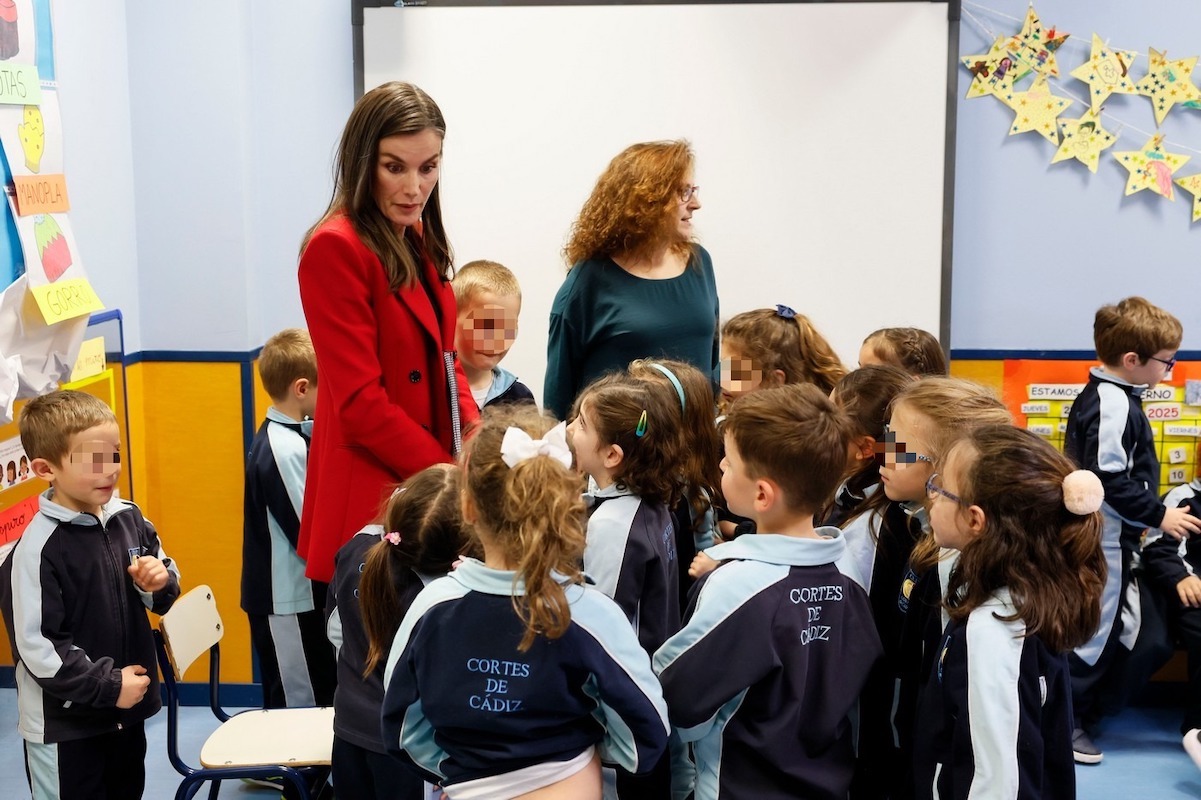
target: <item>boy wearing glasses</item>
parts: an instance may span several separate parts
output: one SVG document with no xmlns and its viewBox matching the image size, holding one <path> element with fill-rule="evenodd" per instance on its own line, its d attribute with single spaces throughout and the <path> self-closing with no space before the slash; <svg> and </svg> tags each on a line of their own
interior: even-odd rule
<svg viewBox="0 0 1201 800">
<path fill-rule="evenodd" d="M 0 603 L 16 662 L 19 732 L 24 739 L 27 773 L 34 797 L 89 798 L 141 798 L 144 786 L 146 741 L 143 722 L 161 708 L 152 632 L 145 610 L 165 614 L 179 594 L 179 573 L 173 561 L 164 555 L 157 533 L 135 505 L 114 496 L 121 469 L 119 431 L 114 413 L 100 400 L 83 392 L 58 391 L 30 400 L 19 417 L 20 438 L 34 474 L 52 485 L 40 498 L 40 509 L 0 568 Z"/>
<path fill-rule="evenodd" d="M 697 582 L 684 627 L 656 652 L 652 664 L 660 679 L 672 725 L 683 741 L 692 742 L 696 766 L 695 800 L 724 799 L 846 798 L 855 766 L 851 716 L 867 677 L 883 651 L 865 591 L 835 565 L 847 546 L 839 528 L 814 526 L 814 514 L 822 509 L 840 481 L 850 437 L 850 425 L 820 389 L 805 383 L 758 390 L 734 401 L 725 424 L 722 492 L 732 511 L 756 522 L 756 532 L 708 549 L 707 554 L 724 564 Z"/>
<path fill-rule="evenodd" d="M 1182 326 L 1177 318 L 1140 297 L 1130 297 L 1097 310 L 1094 323 L 1094 342 L 1101 366 L 1092 368 L 1087 385 L 1073 403 L 1067 423 L 1064 452 L 1081 466 L 1098 474 L 1105 488 L 1102 542 L 1107 558 L 1108 574 L 1101 607 L 1101 623 L 1095 637 L 1069 655 L 1073 685 L 1074 728 L 1073 744 L 1076 763 L 1099 764 L 1104 756 L 1086 731 L 1102 714 L 1099 699 L 1107 683 L 1124 682 L 1131 676 L 1118 673 L 1139 634 L 1139 604 L 1127 602 L 1127 591 L 1132 582 L 1131 563 L 1145 528 L 1157 528 L 1176 538 L 1201 532 L 1201 521 L 1185 508 L 1166 508 L 1159 496 L 1160 469 L 1152 429 L 1142 408 L 1142 394 L 1163 380 L 1172 368 L 1182 337 Z"/>
</svg>

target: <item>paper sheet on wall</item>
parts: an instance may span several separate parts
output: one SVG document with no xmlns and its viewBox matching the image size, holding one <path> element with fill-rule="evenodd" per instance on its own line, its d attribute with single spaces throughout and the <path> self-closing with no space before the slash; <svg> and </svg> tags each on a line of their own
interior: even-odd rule
<svg viewBox="0 0 1201 800">
<path fill-rule="evenodd" d="M 43 92 L 41 105 L 0 105 L 0 144 L 3 148 L 15 185 L 16 211 L 22 215 L 65 211 L 69 209 L 64 171 L 62 126 L 57 91 L 48 89 Z"/>
<path fill-rule="evenodd" d="M 36 287 L 62 280 L 86 277 L 77 249 L 68 217 L 64 214 L 38 214 L 29 216 L 17 217 L 16 224 L 30 286 Z M 14 204 L 14 198 L 9 194 L 10 209 Z"/>
<path fill-rule="evenodd" d="M 0 0 L 0 61 L 8 61 L 16 64 L 35 65 L 37 47 L 34 4 L 33 0 Z"/>
<path fill-rule="evenodd" d="M 76 362 L 88 321 L 86 314 L 52 325 L 47 325 L 29 290 L 28 275 L 23 275 L 0 294 L 0 403 L 1 423 L 12 422 L 14 400 L 22 398 L 33 397 L 55 389 L 61 383 L 67 381 Z"/>
<path fill-rule="evenodd" d="M 35 104 L 40 102 L 41 89 L 38 77 L 37 60 L 37 35 L 33 0 L 0 0 L 0 104 Z"/>
</svg>

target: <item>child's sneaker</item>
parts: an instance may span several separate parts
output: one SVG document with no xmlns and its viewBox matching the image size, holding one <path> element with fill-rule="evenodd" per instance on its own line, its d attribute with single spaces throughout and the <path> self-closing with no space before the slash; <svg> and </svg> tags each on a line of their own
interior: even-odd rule
<svg viewBox="0 0 1201 800">
<path fill-rule="evenodd" d="M 1201 769 L 1201 730 L 1195 728 L 1188 731 L 1184 736 L 1182 741 L 1184 749 L 1192 759 L 1197 766 Z"/>
<path fill-rule="evenodd" d="M 1080 728 L 1075 728 L 1072 735 L 1072 743 L 1075 762 L 1081 764 L 1099 764 L 1103 759 L 1103 753 L 1094 743 L 1085 731 Z M 1201 741 L 1197 744 L 1201 748 Z"/>
</svg>

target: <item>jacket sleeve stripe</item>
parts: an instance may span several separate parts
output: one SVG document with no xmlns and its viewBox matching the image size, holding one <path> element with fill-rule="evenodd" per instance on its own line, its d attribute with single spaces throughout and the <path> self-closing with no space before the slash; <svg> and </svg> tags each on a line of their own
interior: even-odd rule
<svg viewBox="0 0 1201 800">
<path fill-rule="evenodd" d="M 1098 388 L 1100 411 L 1098 427 L 1098 443 L 1097 464 L 1100 471 L 1111 473 L 1125 473 L 1128 468 L 1129 455 L 1122 444 L 1130 411 L 1130 403 L 1122 389 L 1112 384 L 1102 383 Z"/>
<path fill-rule="evenodd" d="M 990 602 L 971 613 L 966 628 L 968 683 L 968 712 L 974 771 L 968 795 L 969 800 L 988 797 L 1019 797 L 1018 743 L 1021 714 L 1018 688 L 1025 629 L 1020 619 L 1007 622 L 996 618 L 994 612 L 1013 613 L 1010 606 L 1000 609 Z"/>
<path fill-rule="evenodd" d="M 54 601 L 53 592 L 49 598 L 44 592 L 41 571 L 41 552 L 56 528 L 55 523 L 38 514 L 23 534 L 20 545 L 12 555 L 11 589 L 12 593 L 14 637 L 18 652 L 17 656 L 32 676 L 43 679 L 53 678 L 63 668 L 63 660 L 54 643 L 43 634 L 45 603 Z"/>
</svg>

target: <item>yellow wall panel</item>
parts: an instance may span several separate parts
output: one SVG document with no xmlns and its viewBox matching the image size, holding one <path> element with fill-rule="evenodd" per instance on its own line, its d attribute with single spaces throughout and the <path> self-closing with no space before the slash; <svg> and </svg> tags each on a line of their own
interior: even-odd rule
<svg viewBox="0 0 1201 800">
<path fill-rule="evenodd" d="M 240 593 L 244 466 L 240 363 L 167 363 L 145 362 L 138 365 L 144 412 L 143 427 L 138 438 L 147 452 L 144 481 L 136 475 L 139 504 L 159 530 L 166 552 L 178 561 L 184 591 L 201 583 L 212 586 L 225 627 L 221 673 L 224 682 L 241 683 L 252 681 L 249 629 L 245 613 L 240 610 Z"/>
<path fill-rule="evenodd" d="M 1004 390 L 1005 379 L 1004 362 L 1000 361 L 955 360 L 950 362 L 950 374 L 955 377 L 970 379 L 991 387 L 1001 396 Z"/>
</svg>

